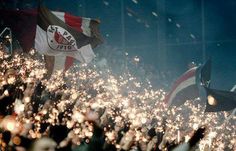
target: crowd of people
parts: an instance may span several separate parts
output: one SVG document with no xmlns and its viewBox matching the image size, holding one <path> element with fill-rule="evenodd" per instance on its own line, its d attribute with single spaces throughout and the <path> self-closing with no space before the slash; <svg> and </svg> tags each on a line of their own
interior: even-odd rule
<svg viewBox="0 0 236 151">
<path fill-rule="evenodd" d="M 196 102 L 187 101 L 185 105 L 177 108 L 167 109 L 163 101 L 166 92 L 162 89 L 154 90 L 151 85 L 142 83 L 134 77 L 128 72 L 121 76 L 113 75 L 110 70 L 101 70 L 92 65 L 75 65 L 75 67 L 65 72 L 59 71 L 49 76 L 43 62 L 43 58 L 33 50 L 28 53 L 15 53 L 10 55 L 2 49 L 0 52 L 0 142 L 0 150 L 5 151 L 15 150 L 18 151 L 51 151 L 55 150 L 62 151 L 101 151 L 126 150 L 138 151 L 173 150 L 235 150 L 235 117 L 224 123 L 224 119 L 230 115 L 226 112 L 207 114 L 203 112 L 203 107 Z"/>
</svg>

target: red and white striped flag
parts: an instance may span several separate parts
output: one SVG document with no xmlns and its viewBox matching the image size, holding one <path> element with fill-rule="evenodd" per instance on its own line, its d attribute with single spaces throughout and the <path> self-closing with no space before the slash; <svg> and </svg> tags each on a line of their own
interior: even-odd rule
<svg viewBox="0 0 236 151">
<path fill-rule="evenodd" d="M 196 80 L 197 82 L 197 71 L 198 67 L 193 67 L 187 71 L 177 79 L 172 87 L 170 92 L 166 96 L 164 101 L 165 101 L 168 107 L 172 105 L 178 106 L 182 104 L 187 100 L 196 98 L 200 95 L 199 94 L 197 83 Z"/>
<path fill-rule="evenodd" d="M 203 97 L 205 92 L 204 87 L 209 87 L 211 79 L 211 61 L 209 58 L 204 64 L 197 67 L 194 67 L 190 69 L 183 74 L 176 80 L 171 89 L 171 90 L 166 96 L 164 100 L 169 108 L 171 105 L 178 106 L 184 104 L 185 101 L 188 100 L 192 100 L 197 98 L 201 98 Z"/>
</svg>

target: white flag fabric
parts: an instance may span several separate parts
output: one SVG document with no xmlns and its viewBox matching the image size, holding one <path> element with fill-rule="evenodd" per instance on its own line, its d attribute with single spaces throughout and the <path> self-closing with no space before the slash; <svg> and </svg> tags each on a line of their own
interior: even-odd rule
<svg viewBox="0 0 236 151">
<path fill-rule="evenodd" d="M 92 48 L 96 47 L 96 46 L 102 42 L 98 29 L 99 22 L 95 20 L 87 18 L 77 17 L 79 16 L 73 16 L 67 13 L 61 12 L 52 12 L 44 7 L 40 7 L 38 11 L 38 17 L 36 30 L 35 41 L 35 49 L 40 53 L 45 55 L 54 57 L 54 70 L 61 69 L 65 69 L 66 57 L 70 57 L 78 60 L 83 63 L 89 63 L 95 56 Z"/>
<path fill-rule="evenodd" d="M 45 55 L 59 57 L 57 58 L 68 56 L 72 57 L 78 60 L 83 63 L 89 63 L 95 56 L 95 55 L 90 44 L 88 44 L 79 48 L 75 49 L 75 51 L 66 51 L 67 48 L 65 48 L 70 46 L 64 46 L 63 51 L 62 50 L 58 51 L 57 48 L 53 49 L 48 43 L 47 45 L 47 33 L 38 26 L 37 26 L 36 30 L 35 45 L 35 49 L 40 53 Z M 62 45 L 61 47 L 63 47 Z"/>
</svg>

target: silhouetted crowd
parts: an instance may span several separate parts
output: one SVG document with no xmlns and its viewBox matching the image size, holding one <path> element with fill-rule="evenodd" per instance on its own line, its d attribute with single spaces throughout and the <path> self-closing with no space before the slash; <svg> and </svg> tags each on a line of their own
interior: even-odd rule
<svg viewBox="0 0 236 151">
<path fill-rule="evenodd" d="M 2 51 L 1 52 L 0 65 L 1 63 L 0 82 L 0 126 L 1 130 L 0 137 L 0 141 L 1 151 L 55 151 L 114 151 L 118 150 L 123 151 L 142 151 L 177 150 L 185 151 L 183 150 L 197 149 L 196 144 L 204 137 L 205 127 L 200 127 L 195 131 L 193 130 L 190 138 L 185 143 L 183 139 L 170 141 L 167 139 L 168 131 L 166 124 L 165 119 L 162 120 L 161 128 L 156 126 L 158 119 L 150 119 L 150 124 L 146 126 L 132 123 L 122 115 L 122 107 L 118 106 L 116 108 L 102 107 L 93 107 L 82 101 L 73 101 L 67 104 L 70 100 L 86 97 L 94 98 L 104 91 L 101 87 L 99 90 L 81 86 L 79 89 L 82 93 L 77 95 L 73 93 L 73 86 L 69 79 L 64 80 L 71 84 L 61 83 L 57 88 L 47 89 L 44 80 L 51 82 L 45 78 L 45 72 L 40 73 L 38 72 L 32 75 L 32 71 L 35 67 L 28 65 L 36 59 L 26 54 L 20 54 L 9 55 Z M 210 150 L 209 146 L 206 145 L 204 150 Z M 92 103 L 97 100 L 90 99 Z M 78 122 L 73 122 L 73 117 Z M 18 57 L 13 56 L 18 55 Z"/>
</svg>

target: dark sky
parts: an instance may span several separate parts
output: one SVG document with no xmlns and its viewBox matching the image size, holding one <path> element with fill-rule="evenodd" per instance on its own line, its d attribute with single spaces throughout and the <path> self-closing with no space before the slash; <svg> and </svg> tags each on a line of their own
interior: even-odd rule
<svg viewBox="0 0 236 151">
<path fill-rule="evenodd" d="M 122 17 L 121 0 L 52 0 L 48 1 L 44 0 L 44 4 L 52 10 L 59 10 L 69 12 L 76 15 L 94 18 L 99 18 L 101 21 L 100 29 L 105 40 L 105 44 L 115 48 L 122 52 L 127 51 L 132 56 L 140 56 L 142 63 L 153 66 L 158 70 L 172 71 L 172 80 L 176 78 L 187 69 L 187 64 L 193 61 L 200 65 L 208 58 L 212 58 L 212 86 L 216 88 L 225 89 L 230 89 L 236 82 L 236 14 L 236 0 L 145 0 L 124 0 L 123 11 L 124 18 L 122 27 Z M 22 9 L 36 7 L 36 1 L 24 0 L 19 1 L 15 0 L 7 0 L 5 7 L 17 7 Z M 202 40 L 205 39 L 205 58 L 203 58 L 204 54 Z M 122 38 L 124 38 L 125 43 L 122 43 Z M 125 45 L 125 50 L 121 47 Z"/>
</svg>

